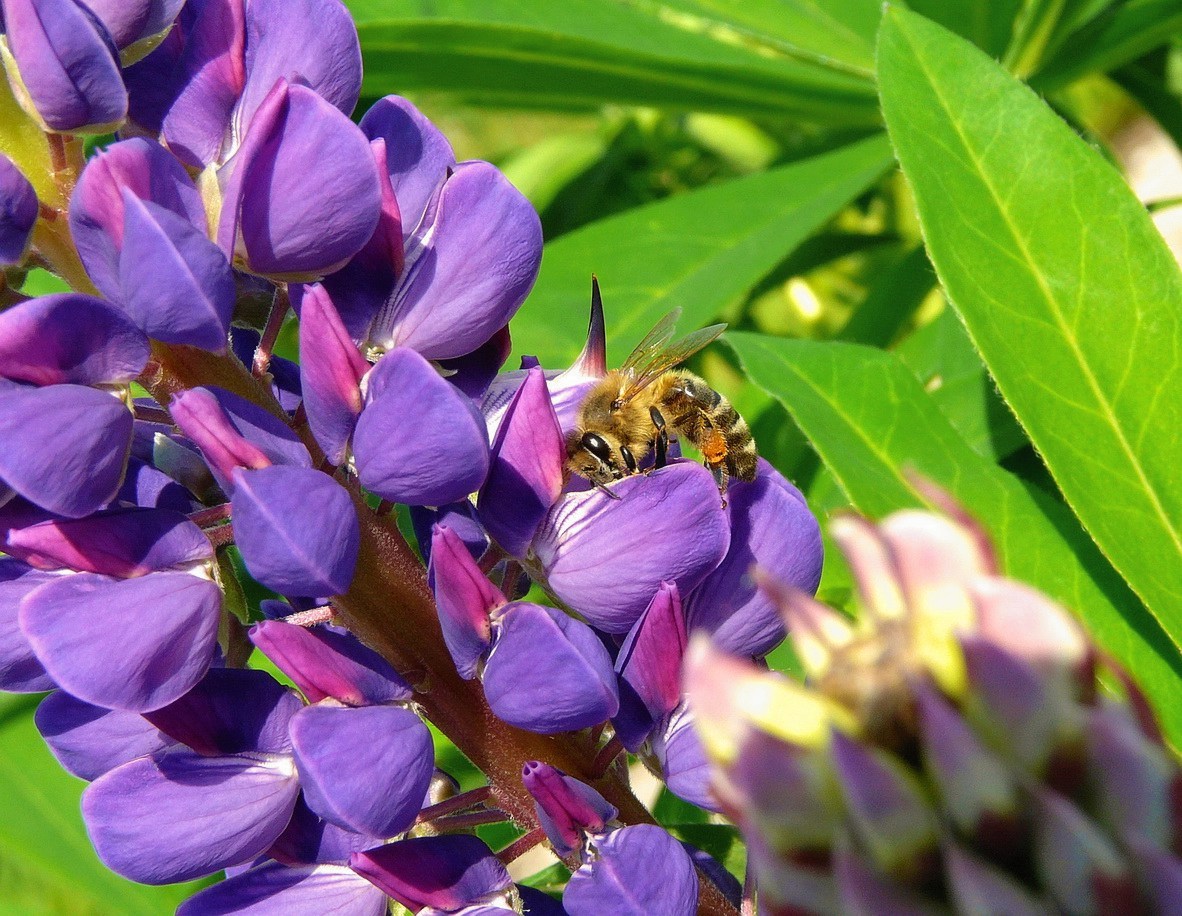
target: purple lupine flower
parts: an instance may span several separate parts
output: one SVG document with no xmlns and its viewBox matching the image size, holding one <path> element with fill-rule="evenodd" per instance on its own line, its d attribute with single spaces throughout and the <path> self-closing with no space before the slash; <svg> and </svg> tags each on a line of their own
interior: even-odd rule
<svg viewBox="0 0 1182 916">
<path fill-rule="evenodd" d="M 597 725 L 616 713 L 619 701 L 610 655 L 592 628 L 555 608 L 522 601 L 510 601 L 486 579 L 461 539 L 449 529 L 437 525 L 432 533 L 430 573 L 446 642 L 460 674 L 468 679 L 480 675 L 490 707 L 502 720 L 531 731 L 549 734 Z M 536 663 L 540 656 L 551 660 L 545 667 Z"/>
<path fill-rule="evenodd" d="M 118 389 L 141 372 L 149 354 L 147 339 L 120 313 L 94 297 L 68 293 L 41 297 L 20 304 L 0 314 L 0 437 L 7 445 L 0 453 L 0 481 L 30 501 L 62 516 L 81 517 L 107 504 L 118 491 L 129 454 L 133 421 L 127 403 L 108 389 Z"/>
<path fill-rule="evenodd" d="M 543 762 L 531 761 L 524 766 L 523 782 L 535 800 L 539 819 L 556 851 L 563 855 L 579 854 L 582 863 L 571 878 L 563 894 L 563 906 L 571 916 L 586 916 L 607 912 L 641 916 L 656 912 L 679 916 L 696 913 L 698 900 L 698 877 L 691 856 L 676 839 L 657 825 L 612 826 L 617 811 L 592 789 Z"/>
<path fill-rule="evenodd" d="M 18 100 L 31 117 L 50 131 L 104 133 L 114 130 L 127 116 L 128 96 L 121 77 L 117 48 L 106 28 L 90 8 L 77 0 L 3 0 L 0 6 L 4 28 L 5 65 Z"/>
<path fill-rule="evenodd" d="M 265 621 L 252 628 L 251 639 L 296 683 L 311 704 L 294 715 L 290 726 L 292 746 L 308 806 L 326 820 L 350 831 L 371 836 L 393 836 L 408 828 L 422 807 L 434 770 L 430 732 L 410 705 L 411 689 L 386 661 L 346 632 L 324 627 L 310 630 L 278 621 Z"/>
<path fill-rule="evenodd" d="M 200 449 L 221 487 L 230 495 L 237 543 L 248 569 L 260 582 L 284 594 L 311 596 L 341 593 L 347 589 L 354 573 L 361 531 L 349 493 L 330 477 L 312 469 L 310 454 L 286 424 L 263 409 L 225 391 L 193 389 L 176 396 L 169 408 L 176 423 Z"/>
<path fill-rule="evenodd" d="M 0 690 L 20 693 L 50 690 L 55 686 L 19 629 L 18 610 L 21 598 L 51 577 L 15 559 L 0 558 Z"/>
<path fill-rule="evenodd" d="M 86 6 L 99 19 L 121 52 L 139 43 L 146 42 L 160 35 L 170 28 L 186 0 L 84 0 Z"/>
<path fill-rule="evenodd" d="M 235 300 L 235 286 L 227 257 L 207 236 L 207 219 L 201 195 L 180 162 L 161 147 L 140 137 L 113 144 L 88 162 L 71 197 L 70 229 L 88 273 L 104 296 L 121 307 L 148 336 L 166 342 L 192 345 L 215 351 L 224 351 Z"/>
<path fill-rule="evenodd" d="M 150 723 L 177 743 L 150 756 L 140 756 L 109 770 L 92 782 L 83 795 L 83 819 L 100 858 L 117 872 L 142 883 L 169 883 L 207 875 L 232 865 L 248 862 L 268 849 L 290 821 L 299 790 L 288 730 L 289 721 L 301 705 L 295 693 L 282 687 L 264 672 L 214 668 L 192 692 L 149 716 Z"/>
<path fill-rule="evenodd" d="M 0 268 L 16 265 L 23 261 L 38 214 L 39 207 L 36 193 L 28 180 L 6 156 L 0 155 Z"/>
</svg>

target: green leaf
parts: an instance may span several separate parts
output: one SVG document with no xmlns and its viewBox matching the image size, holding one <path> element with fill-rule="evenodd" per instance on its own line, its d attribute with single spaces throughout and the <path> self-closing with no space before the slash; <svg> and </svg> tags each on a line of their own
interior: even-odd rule
<svg viewBox="0 0 1182 916">
<path fill-rule="evenodd" d="M 1177 472 L 1182 439 L 1182 273 L 1158 231 L 1121 177 L 1032 93 L 975 48 L 913 13 L 891 8 L 885 16 L 879 49 L 880 83 L 884 110 L 902 167 L 913 188 L 928 249 L 944 287 L 995 380 L 1071 506 L 1108 557 L 1176 641 L 1182 627 L 1182 476 Z"/>
<path fill-rule="evenodd" d="M 858 509 L 874 518 L 924 501 L 907 475 L 914 470 L 947 490 L 990 531 L 1006 574 L 1039 588 L 1078 613 L 1096 639 L 1134 673 L 1151 698 L 1174 742 L 1182 741 L 1182 709 L 1176 701 L 1182 656 L 1061 503 L 1023 483 L 972 450 L 952 427 L 904 364 L 890 352 L 849 344 L 776 339 L 754 334 L 732 333 L 726 337 L 754 382 L 782 401 Z"/>
<path fill-rule="evenodd" d="M 15 907 L 2 911 L 35 914 L 85 913 L 117 916 L 170 912 L 204 883 L 156 887 L 134 884 L 112 873 L 99 861 L 84 830 L 78 802 L 85 783 L 65 773 L 47 749 L 33 723 L 32 713 L 38 698 L 0 696 L 0 748 L 0 785 L 0 899 Z"/>
<path fill-rule="evenodd" d="M 1176 0 L 1130 0 L 1113 6 L 1063 42 L 1059 51 L 1043 63 L 1030 82 L 1042 92 L 1050 91 L 1090 72 L 1105 72 L 1136 59 L 1182 33 L 1182 5 Z"/>
<path fill-rule="evenodd" d="M 758 174 L 670 198 L 592 224 L 565 235 L 546 247 L 539 280 L 513 329 L 517 352 L 537 355 L 546 366 L 566 366 L 581 349 L 585 336 L 590 274 L 599 274 L 607 321 L 609 358 L 622 359 L 629 349 L 666 311 L 681 306 L 683 328 L 700 327 L 745 293 L 800 243 L 875 181 L 888 167 L 891 155 L 883 137 L 877 135 L 838 150 Z"/>
<path fill-rule="evenodd" d="M 865 298 L 838 334 L 839 338 L 848 342 L 861 343 L 882 347 L 887 347 L 935 287 L 935 276 L 922 245 L 918 245 L 895 263 L 879 273 Z"/>
<path fill-rule="evenodd" d="M 513 0 L 350 0 L 365 56 L 364 94 L 372 96 L 418 89 L 452 92 L 465 102 L 505 106 L 597 109 L 607 102 L 789 118 L 829 125 L 874 125 L 879 121 L 869 72 L 853 72 L 818 53 L 812 61 L 767 52 L 735 36 L 672 15 L 658 6 L 615 0 L 564 0 L 560 4 Z"/>
<path fill-rule="evenodd" d="M 667 0 L 665 5 L 686 17 L 689 24 L 694 16 L 703 30 L 718 26 L 732 30 L 737 37 L 789 56 L 812 60 L 820 58 L 843 62 L 855 68 L 872 71 L 874 38 L 881 14 L 881 4 L 875 0 L 743 0 L 742 4 L 727 0 Z"/>
<path fill-rule="evenodd" d="M 688 823 L 666 827 L 670 833 L 680 840 L 687 842 L 712 856 L 729 872 L 740 880 L 744 877 L 746 862 L 746 848 L 737 828 L 730 825 L 718 824 Z"/>
<path fill-rule="evenodd" d="M 945 310 L 935 319 L 908 337 L 894 352 L 911 368 L 933 400 L 973 450 L 997 463 L 1027 443 L 1026 436 L 998 394 L 963 326 L 951 311 Z"/>
<path fill-rule="evenodd" d="M 1013 37 L 1015 22 L 1023 7 L 1023 0 L 907 0 L 907 5 L 917 12 L 934 20 L 971 41 L 992 55 L 999 58 L 1005 53 Z"/>
<path fill-rule="evenodd" d="M 1175 145 L 1182 149 L 1182 97 L 1168 89 L 1162 74 L 1154 72 L 1139 61 L 1111 73 L 1112 78 L 1140 104 L 1143 108 L 1173 140 Z"/>
</svg>

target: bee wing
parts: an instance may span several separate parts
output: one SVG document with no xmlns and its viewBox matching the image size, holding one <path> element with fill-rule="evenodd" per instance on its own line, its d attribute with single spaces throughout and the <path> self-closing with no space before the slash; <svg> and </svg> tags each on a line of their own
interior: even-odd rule
<svg viewBox="0 0 1182 916">
<path fill-rule="evenodd" d="M 661 348 L 649 351 L 644 362 L 631 368 L 629 373 L 633 375 L 621 396 L 622 400 L 627 401 L 654 381 L 666 371 L 681 363 L 719 337 L 726 328 L 726 324 L 716 324 L 693 332 Z"/>
<path fill-rule="evenodd" d="M 676 324 L 681 314 L 681 308 L 675 308 L 662 317 L 637 345 L 621 366 L 621 371 L 628 373 L 637 373 L 640 366 L 647 363 L 654 355 L 664 350 L 673 335 Z"/>
</svg>

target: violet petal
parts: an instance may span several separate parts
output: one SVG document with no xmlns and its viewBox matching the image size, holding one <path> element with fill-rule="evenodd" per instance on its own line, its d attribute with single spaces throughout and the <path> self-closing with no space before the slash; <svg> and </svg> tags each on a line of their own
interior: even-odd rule
<svg viewBox="0 0 1182 916">
<path fill-rule="evenodd" d="M 23 598 L 19 614 L 21 628 L 41 663 L 59 685 L 80 699 L 101 706 L 138 712 L 158 708 L 179 698 L 202 678 L 214 655 L 222 594 L 214 582 L 183 573 L 161 572 L 134 579 L 119 580 L 84 572 L 51 580 Z"/>
<path fill-rule="evenodd" d="M 504 866 L 480 838 L 468 835 L 457 834 L 406 839 L 353 855 L 349 863 L 353 869 L 400 903 L 415 911 L 427 906 L 454 910 L 512 887 L 512 880 Z"/>
<path fill-rule="evenodd" d="M 686 616 L 689 629 L 706 629 L 719 647 L 743 656 L 764 656 L 784 638 L 784 625 L 773 602 L 754 583 L 749 572 L 757 565 L 778 581 L 812 595 L 820 580 L 823 553 L 819 526 L 798 490 L 761 458 L 754 482 L 733 481 L 727 492 L 727 508 L 731 529 L 730 549 L 721 564 L 686 599 Z"/>
<path fill-rule="evenodd" d="M 565 858 L 581 847 L 584 832 L 596 834 L 603 832 L 609 822 L 616 817 L 619 811 L 592 788 L 555 768 L 539 761 L 527 761 L 523 768 L 522 784 L 533 797 L 540 823 L 544 828 L 548 839 L 558 855 Z"/>
<path fill-rule="evenodd" d="M 24 258 L 32 231 L 38 216 L 38 200 L 32 185 L 8 157 L 0 154 L 0 268 L 19 264 Z"/>
<path fill-rule="evenodd" d="M 645 609 L 663 580 L 674 582 L 683 595 L 695 586 L 723 560 L 729 541 L 728 519 L 709 471 L 694 462 L 679 462 L 646 476 L 637 475 L 610 485 L 616 499 L 596 490 L 566 495 L 554 506 L 541 525 L 534 542 L 535 553 L 555 594 L 597 627 L 611 633 L 627 633 Z"/>
<path fill-rule="evenodd" d="M 421 810 L 434 769 L 433 744 L 428 729 L 414 712 L 398 706 L 376 706 L 360 708 L 312 706 L 298 712 L 290 725 L 294 751 L 307 806 L 329 821 L 350 830 L 375 836 L 392 836 L 407 829 Z"/>
<path fill-rule="evenodd" d="M 329 697 L 351 706 L 378 705 L 411 699 L 411 688 L 382 657 L 348 632 L 324 627 L 309 629 L 275 620 L 257 623 L 250 631 L 250 638 L 296 685 L 313 704 Z"/>
<path fill-rule="evenodd" d="M 654 825 L 642 824 L 622 828 L 614 831 L 596 843 L 597 857 L 584 864 L 573 874 L 563 894 L 563 904 L 570 916 L 595 916 L 609 912 L 616 916 L 648 916 L 657 912 L 671 916 L 691 916 L 697 911 L 698 893 L 698 878 L 691 859 L 679 843 L 662 828 Z"/>
<path fill-rule="evenodd" d="M 121 293 L 119 301 L 148 336 L 167 343 L 189 345 L 216 352 L 224 352 L 235 303 L 236 289 L 228 261 L 219 248 L 187 220 L 150 201 L 141 201 L 124 189 L 124 242 L 119 261 Z M 143 269 L 146 264 L 154 265 L 152 270 Z"/>
<path fill-rule="evenodd" d="M 469 399 L 447 382 L 423 356 L 408 348 L 399 348 L 384 355 L 367 377 L 366 404 L 358 421 L 353 440 L 354 457 L 360 481 L 368 489 L 386 499 L 405 504 L 437 506 L 461 500 L 481 486 L 489 467 L 488 439 L 484 421 Z"/>
<path fill-rule="evenodd" d="M 531 369 L 507 408 L 492 447 L 492 457 L 487 478 L 481 488 L 478 503 L 480 518 L 492 536 L 504 550 L 515 556 L 523 556 L 540 523 L 562 490 L 566 455 L 565 441 L 549 397 L 544 374 L 540 368 Z"/>
<path fill-rule="evenodd" d="M 205 757 L 248 752 L 288 756 L 291 746 L 289 727 L 292 717 L 304 706 L 298 696 L 265 672 L 253 669 L 211 668 L 204 678 L 192 689 L 173 703 L 145 714 L 145 718 L 166 735 Z"/>
<path fill-rule="evenodd" d="M 494 647 L 486 662 L 482 680 L 489 706 L 499 718 L 522 729 L 545 734 L 581 729 L 601 723 L 616 713 L 619 701 L 611 657 L 595 633 L 589 626 L 554 608 L 517 601 L 503 608 L 495 629 Z M 537 664 L 540 657 L 548 660 L 546 665 Z"/>
<path fill-rule="evenodd" d="M 40 569 L 67 569 L 130 578 L 173 567 L 184 567 L 213 560 L 213 550 L 209 540 L 197 525 L 180 513 L 156 509 L 117 509 L 97 513 L 80 519 L 52 519 L 3 532 L 0 544 L 6 552 Z"/>
<path fill-rule="evenodd" d="M 171 746 L 173 742 L 138 713 L 107 709 L 87 703 L 61 690 L 52 693 L 39 704 L 35 714 L 36 726 L 52 752 L 64 769 L 78 777 L 90 781 L 135 758 L 155 753 Z"/>
<path fill-rule="evenodd" d="M 88 514 L 107 504 L 118 491 L 129 453 L 134 418 L 124 403 L 105 391 L 68 384 L 39 388 L 0 385 L 0 440 L 6 444 L 0 451 L 0 479 L 31 502 L 57 514 L 77 518 Z"/>
<path fill-rule="evenodd" d="M 99 857 L 115 872 L 143 884 L 166 884 L 203 877 L 229 866 L 249 861 L 269 847 L 289 821 L 299 788 L 291 760 L 283 757 L 264 760 L 233 756 L 211 758 L 184 751 L 173 751 L 156 758 L 138 758 L 103 775 L 88 787 L 81 798 L 84 822 Z"/>
<path fill-rule="evenodd" d="M 248 570 L 258 581 L 281 594 L 320 595 L 344 593 L 352 580 L 360 543 L 360 529 L 354 505 L 347 491 L 328 475 L 310 469 L 274 466 L 257 470 L 238 469 L 234 473 L 233 515 L 236 541 Z"/>
<path fill-rule="evenodd" d="M 456 357 L 472 352 L 508 323 L 532 287 L 540 264 L 542 241 L 540 221 L 530 202 L 494 167 L 481 161 L 460 164 L 441 190 L 429 224 L 422 225 L 408 240 L 405 271 L 391 302 L 376 319 L 370 337 L 388 350 L 398 346 L 411 347 L 432 360 Z"/>
<path fill-rule="evenodd" d="M 301 385 L 309 426 L 329 461 L 339 466 L 345 459 L 348 441 L 362 409 L 361 380 L 371 368 L 349 335 L 325 287 L 315 284 L 304 288 L 299 319 L 300 362 Z"/>
<path fill-rule="evenodd" d="M 505 597 L 488 579 L 473 559 L 465 544 L 451 528 L 435 525 L 432 532 L 429 572 L 445 642 L 460 675 L 466 679 L 476 677 L 478 661 L 491 645 L 491 629 L 489 617 L 490 613 L 507 603 Z"/>
<path fill-rule="evenodd" d="M 281 913 L 290 916 L 386 916 L 388 901 L 386 895 L 346 866 L 326 864 L 294 868 L 274 863 L 264 863 L 207 888 L 182 903 L 177 911 L 177 916 L 271 916 Z"/>
<path fill-rule="evenodd" d="M 21 693 L 30 693 L 51 690 L 56 686 L 36 657 L 18 624 L 18 609 L 20 601 L 26 594 L 53 577 L 31 569 L 26 564 L 0 556 L 0 690 Z"/>
<path fill-rule="evenodd" d="M 53 131 L 105 133 L 120 124 L 126 116 L 128 100 L 114 46 L 104 27 L 88 8 L 75 0 L 4 0 L 2 9 L 8 46 L 19 70 L 20 91 L 46 126 Z"/>
<path fill-rule="evenodd" d="M 653 753 L 659 762 L 666 786 L 677 796 L 707 810 L 719 811 L 720 807 L 717 799 L 711 788 L 712 768 L 704 747 L 694 727 L 692 713 L 683 705 L 664 721 L 663 728 L 652 739 Z"/>
<path fill-rule="evenodd" d="M 150 353 L 149 341 L 123 313 L 97 298 L 77 293 L 61 293 L 36 298 L 0 312 L 0 377 L 42 386 L 65 383 L 84 385 L 98 385 L 130 381 L 142 372 Z"/>
</svg>

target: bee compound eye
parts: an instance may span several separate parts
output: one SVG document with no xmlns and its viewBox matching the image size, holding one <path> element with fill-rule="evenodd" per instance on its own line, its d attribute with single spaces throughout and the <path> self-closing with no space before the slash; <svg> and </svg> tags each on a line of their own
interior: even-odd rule
<svg viewBox="0 0 1182 916">
<path fill-rule="evenodd" d="M 581 445 L 586 451 L 601 461 L 610 464 L 611 454 L 611 448 L 607 441 L 597 434 L 590 432 L 586 432 L 581 439 Z"/>
</svg>

